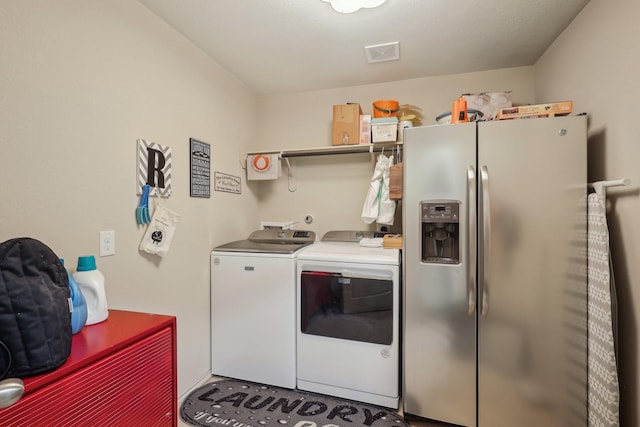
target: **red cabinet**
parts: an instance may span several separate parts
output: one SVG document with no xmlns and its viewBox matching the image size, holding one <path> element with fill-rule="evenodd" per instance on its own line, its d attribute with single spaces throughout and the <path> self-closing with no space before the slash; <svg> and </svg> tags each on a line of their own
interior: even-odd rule
<svg viewBox="0 0 640 427">
<path fill-rule="evenodd" d="M 119 425 L 152 426 L 177 426 L 176 335 L 176 317 L 114 310 L 110 310 L 109 318 L 104 322 L 86 327 L 79 333 L 73 336 L 71 356 L 61 367 L 49 373 L 24 379 L 25 393 L 17 403 L 6 409 L 0 409 L 0 426 L 29 426 L 50 425 L 79 426 L 114 426 Z"/>
</svg>

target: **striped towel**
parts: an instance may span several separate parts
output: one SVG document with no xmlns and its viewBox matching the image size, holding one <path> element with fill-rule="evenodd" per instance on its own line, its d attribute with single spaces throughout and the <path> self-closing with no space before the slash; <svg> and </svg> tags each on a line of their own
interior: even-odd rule
<svg viewBox="0 0 640 427">
<path fill-rule="evenodd" d="M 588 365 L 589 401 L 589 426 L 599 427 L 604 426 L 619 426 L 619 387 L 617 371 L 615 338 L 614 333 L 616 322 L 615 290 L 610 262 L 609 235 L 607 224 L 605 196 L 601 194 L 593 193 L 588 196 L 588 342 L 589 360 Z"/>
</svg>

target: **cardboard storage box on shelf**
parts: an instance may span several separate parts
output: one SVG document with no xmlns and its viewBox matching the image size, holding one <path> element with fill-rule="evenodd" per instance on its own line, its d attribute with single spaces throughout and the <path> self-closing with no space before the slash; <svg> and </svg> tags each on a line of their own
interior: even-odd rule
<svg viewBox="0 0 640 427">
<path fill-rule="evenodd" d="M 553 117 L 557 115 L 566 115 L 572 113 L 573 105 L 572 101 L 563 101 L 554 103 L 520 106 L 516 107 L 504 108 L 499 111 L 497 118 L 498 120 L 530 118 Z"/>
<path fill-rule="evenodd" d="M 397 138 L 398 121 L 397 117 L 386 117 L 382 118 L 371 118 L 371 129 L 372 137 L 371 139 L 373 143 L 380 142 L 395 142 Z"/>
<path fill-rule="evenodd" d="M 333 112 L 332 135 L 332 145 L 350 145 L 359 144 L 360 139 L 359 135 L 360 129 L 360 116 L 362 115 L 362 111 L 360 105 L 356 103 L 352 104 L 333 105 Z"/>
</svg>

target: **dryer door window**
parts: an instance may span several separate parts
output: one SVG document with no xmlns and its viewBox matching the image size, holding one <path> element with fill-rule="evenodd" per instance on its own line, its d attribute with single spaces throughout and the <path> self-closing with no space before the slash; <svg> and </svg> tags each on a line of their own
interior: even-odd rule
<svg viewBox="0 0 640 427">
<path fill-rule="evenodd" d="M 301 276 L 301 331 L 306 334 L 357 341 L 388 345 L 392 344 L 393 326 L 393 278 L 357 277 L 347 274 L 312 271 L 302 271 Z"/>
</svg>

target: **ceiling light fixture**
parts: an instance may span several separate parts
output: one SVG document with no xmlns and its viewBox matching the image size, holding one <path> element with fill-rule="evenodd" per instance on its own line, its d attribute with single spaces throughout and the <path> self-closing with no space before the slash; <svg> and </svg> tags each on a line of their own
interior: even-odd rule
<svg viewBox="0 0 640 427">
<path fill-rule="evenodd" d="M 374 8 L 379 6 L 383 4 L 386 0 L 323 0 L 321 1 L 329 2 L 334 10 L 340 13 L 352 13 L 357 11 L 362 8 Z"/>
</svg>

